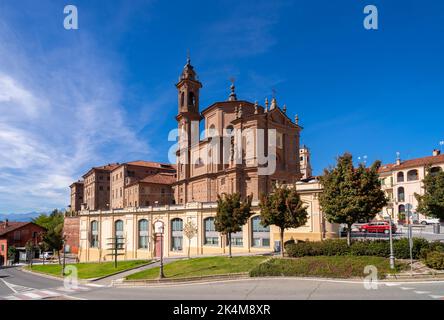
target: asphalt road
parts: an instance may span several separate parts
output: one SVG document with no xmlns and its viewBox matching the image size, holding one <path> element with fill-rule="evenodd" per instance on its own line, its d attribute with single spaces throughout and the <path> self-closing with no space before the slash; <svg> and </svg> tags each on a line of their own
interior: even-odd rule
<svg viewBox="0 0 444 320">
<path fill-rule="evenodd" d="M 165 299 L 176 300 L 188 299 L 193 300 L 209 300 L 213 299 L 222 300 L 257 300 L 330 299 L 347 299 L 370 300 L 380 299 L 407 300 L 444 300 L 444 281 L 390 282 L 379 282 L 376 289 L 366 289 L 363 281 L 344 281 L 286 278 L 252 279 L 224 282 L 219 282 L 200 284 L 190 284 L 148 287 L 114 287 L 91 285 L 81 285 L 76 289 L 64 289 L 62 281 L 47 278 L 23 272 L 15 268 L 0 269 L 0 299 L 10 300 L 49 299 L 56 299 L 61 297 L 66 299 L 111 300 L 117 299 L 140 300 L 161 300 Z"/>
</svg>

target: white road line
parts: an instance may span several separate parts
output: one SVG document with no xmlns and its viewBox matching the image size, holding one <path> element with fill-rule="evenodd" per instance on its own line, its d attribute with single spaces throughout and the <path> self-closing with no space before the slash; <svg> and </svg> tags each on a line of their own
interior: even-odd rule
<svg viewBox="0 0 444 320">
<path fill-rule="evenodd" d="M 11 290 L 15 293 L 19 292 L 13 288 L 12 284 L 11 284 L 7 282 L 3 279 L 0 278 L 1 281 Z"/>
<path fill-rule="evenodd" d="M 21 299 L 15 296 L 11 296 L 13 295 L 4 297 L 5 299 L 10 300 L 21 300 Z"/>
<path fill-rule="evenodd" d="M 39 291 L 49 296 L 57 296 L 61 294 L 58 293 L 53 291 L 47 290 L 41 290 Z"/>
<path fill-rule="evenodd" d="M 385 283 L 386 286 L 398 286 L 401 284 L 399 283 Z"/>
<path fill-rule="evenodd" d="M 42 296 L 36 293 L 32 292 L 25 292 L 27 293 L 22 293 L 20 294 L 30 298 L 35 299 L 41 299 L 42 297 Z"/>
<path fill-rule="evenodd" d="M 405 290 L 412 290 L 415 288 L 405 287 L 400 287 L 400 289 Z"/>
<path fill-rule="evenodd" d="M 439 299 L 444 298 L 444 296 L 434 295 L 428 295 L 434 299 Z"/>
<path fill-rule="evenodd" d="M 92 283 L 89 283 L 85 284 L 86 286 L 97 287 L 107 287 L 104 285 L 96 284 Z"/>
<path fill-rule="evenodd" d="M 415 293 L 420 294 L 426 294 L 431 292 L 429 291 L 414 291 Z"/>
</svg>

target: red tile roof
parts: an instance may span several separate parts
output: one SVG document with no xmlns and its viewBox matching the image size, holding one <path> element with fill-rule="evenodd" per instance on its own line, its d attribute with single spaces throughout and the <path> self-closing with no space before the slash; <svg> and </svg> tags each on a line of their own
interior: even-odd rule
<svg viewBox="0 0 444 320">
<path fill-rule="evenodd" d="M 2 236 L 8 233 L 24 226 L 31 223 L 32 222 L 8 222 L 6 227 L 5 225 L 7 224 L 4 222 L 3 221 L 0 225 L 0 236 Z"/>
<path fill-rule="evenodd" d="M 410 168 L 421 166 L 433 165 L 436 164 L 444 164 L 444 154 L 434 156 L 430 156 L 419 158 L 403 161 L 398 165 L 395 163 L 383 165 L 381 167 L 379 170 L 380 173 L 388 172 L 396 170 L 400 170 Z"/>
<path fill-rule="evenodd" d="M 162 173 L 157 173 L 159 174 L 150 175 L 144 178 L 134 182 L 128 185 L 127 187 L 137 184 L 142 183 L 161 184 L 165 185 L 169 185 L 173 184 L 176 180 L 176 176 L 174 174 Z"/>
<path fill-rule="evenodd" d="M 174 169 L 177 167 L 173 164 L 170 164 L 162 163 L 147 161 L 139 160 L 135 160 L 137 161 L 133 161 L 125 163 L 124 164 L 132 165 L 137 166 L 151 167 L 158 168 L 169 168 Z"/>
</svg>

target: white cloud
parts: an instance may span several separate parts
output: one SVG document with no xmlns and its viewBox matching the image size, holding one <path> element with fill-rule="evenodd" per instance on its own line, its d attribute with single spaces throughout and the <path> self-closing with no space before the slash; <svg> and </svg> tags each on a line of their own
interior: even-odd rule
<svg viewBox="0 0 444 320">
<path fill-rule="evenodd" d="M 78 178 L 92 166 L 100 165 L 118 160 L 127 153 L 138 153 L 148 156 L 149 149 L 147 143 L 139 140 L 132 130 L 125 111 L 121 103 L 123 90 L 116 74 L 116 64 L 94 46 L 94 42 L 88 36 L 76 38 L 76 45 L 67 47 L 59 46 L 44 50 L 37 46 L 22 46 L 23 35 L 19 38 L 7 28 L 3 22 L 0 26 L 0 60 L 9 62 L 0 66 L 0 212 L 16 212 L 37 211 L 66 206 L 69 202 L 69 185 Z"/>
</svg>

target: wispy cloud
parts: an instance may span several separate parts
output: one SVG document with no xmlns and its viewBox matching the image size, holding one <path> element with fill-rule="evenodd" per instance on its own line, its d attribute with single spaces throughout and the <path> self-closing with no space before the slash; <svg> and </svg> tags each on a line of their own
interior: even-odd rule
<svg viewBox="0 0 444 320">
<path fill-rule="evenodd" d="M 69 184 L 75 180 L 91 166 L 118 160 L 124 155 L 129 153 L 150 154 L 149 146 L 138 138 L 132 130 L 124 109 L 121 104 L 123 88 L 115 75 L 115 61 L 108 61 L 106 55 L 94 46 L 94 42 L 89 35 L 79 36 L 74 46 L 57 46 L 44 50 L 38 45 L 22 45 L 24 40 L 23 35 L 18 36 L 4 21 L 0 26 L 0 61 L 7 62 L 0 65 L 0 211 L 11 212 L 37 211 L 66 206 L 69 200 Z"/>
</svg>

